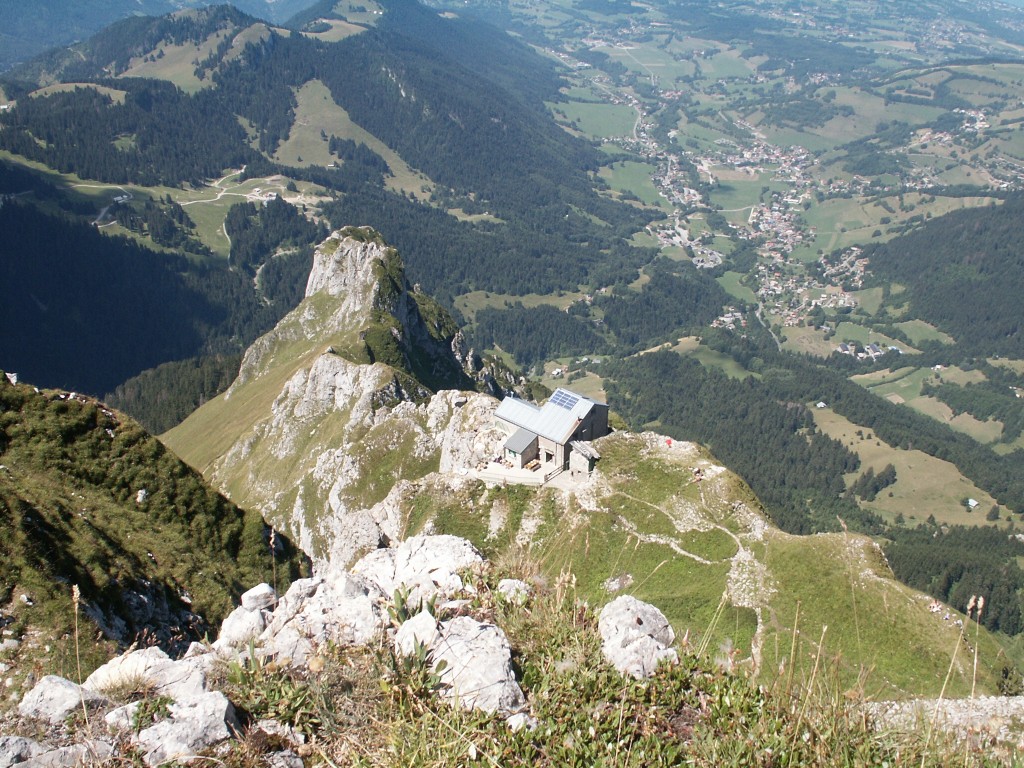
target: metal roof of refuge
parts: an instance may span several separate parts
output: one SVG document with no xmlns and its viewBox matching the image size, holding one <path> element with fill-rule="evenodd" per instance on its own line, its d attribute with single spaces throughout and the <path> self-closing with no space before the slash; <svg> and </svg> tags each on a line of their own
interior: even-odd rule
<svg viewBox="0 0 1024 768">
<path fill-rule="evenodd" d="M 520 427 L 505 443 L 504 448 L 517 454 L 523 454 L 537 438 L 536 434 Z"/>
<path fill-rule="evenodd" d="M 565 389 L 559 388 L 544 405 L 540 407 L 520 399 L 512 397 L 504 398 L 495 413 L 496 417 L 535 434 L 562 444 L 568 441 L 578 424 L 598 402 Z"/>
</svg>

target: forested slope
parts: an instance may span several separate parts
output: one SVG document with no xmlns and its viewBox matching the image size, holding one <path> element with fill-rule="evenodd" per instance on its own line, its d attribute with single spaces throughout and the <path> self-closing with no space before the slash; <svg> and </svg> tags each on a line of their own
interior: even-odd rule
<svg viewBox="0 0 1024 768">
<path fill-rule="evenodd" d="M 866 248 L 864 252 L 879 283 L 896 282 L 908 288 L 910 315 L 928 321 L 954 337 L 975 355 L 1000 354 L 1012 357 L 1024 356 L 1024 316 L 1020 308 L 1020 298 L 1024 291 L 1024 252 L 1020 247 L 1024 229 L 1024 198 L 1014 196 L 1003 204 L 970 211 L 958 211 L 931 221 L 924 227 L 888 243 Z"/>
</svg>

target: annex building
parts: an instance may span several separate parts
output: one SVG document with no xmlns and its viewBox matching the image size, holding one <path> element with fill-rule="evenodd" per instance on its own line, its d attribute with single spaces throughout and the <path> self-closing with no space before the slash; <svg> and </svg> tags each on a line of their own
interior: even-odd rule
<svg viewBox="0 0 1024 768">
<path fill-rule="evenodd" d="M 495 412 L 496 423 L 508 436 L 503 446 L 503 459 L 514 468 L 532 468 L 538 465 L 556 469 L 580 469 L 591 470 L 599 455 L 589 442 L 609 433 L 607 405 L 560 387 L 552 395 L 542 407 L 515 397 L 505 397 Z"/>
</svg>

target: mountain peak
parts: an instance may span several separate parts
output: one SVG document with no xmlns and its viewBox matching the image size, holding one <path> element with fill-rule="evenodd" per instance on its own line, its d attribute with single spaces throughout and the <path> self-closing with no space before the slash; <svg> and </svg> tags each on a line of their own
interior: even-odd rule
<svg viewBox="0 0 1024 768">
<path fill-rule="evenodd" d="M 381 363 L 391 367 L 409 398 L 420 401 L 441 389 L 471 389 L 474 385 L 464 369 L 465 357 L 457 324 L 435 300 L 409 287 L 400 255 L 369 227 L 347 227 L 334 232 L 316 248 L 303 301 L 272 330 L 255 342 L 245 354 L 239 375 L 227 394 L 271 369 L 305 357 L 314 352 L 335 355 L 357 365 Z"/>
<path fill-rule="evenodd" d="M 385 243 L 379 233 L 368 227 L 347 227 L 332 233 L 316 250 L 305 293 L 307 299 L 320 292 L 342 298 L 346 307 L 350 307 L 377 287 L 382 271 L 400 274 L 404 281 L 404 271 L 396 250 Z"/>
</svg>

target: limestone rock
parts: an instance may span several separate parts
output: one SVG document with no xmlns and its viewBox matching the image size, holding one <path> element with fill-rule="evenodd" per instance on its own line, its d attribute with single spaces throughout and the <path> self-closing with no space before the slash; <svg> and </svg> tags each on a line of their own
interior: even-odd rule
<svg viewBox="0 0 1024 768">
<path fill-rule="evenodd" d="M 673 630 L 662 612 L 655 607 L 631 596 L 620 596 L 603 608 L 599 617 L 599 632 L 602 639 L 602 650 L 606 658 L 620 673 L 639 678 L 647 677 L 653 674 L 659 662 L 664 661 L 674 662 L 678 660 L 675 650 L 669 648 L 675 639 Z"/>
<path fill-rule="evenodd" d="M 343 646 L 365 645 L 375 638 L 383 628 L 384 622 L 380 590 L 356 576 L 332 572 L 331 579 L 293 586 L 282 600 L 260 640 L 266 652 L 277 656 L 279 660 L 289 659 L 293 664 L 303 665 L 316 647 L 332 643 Z"/>
<path fill-rule="evenodd" d="M 266 622 L 262 609 L 250 610 L 243 605 L 237 608 L 227 616 L 221 626 L 218 638 L 213 644 L 214 650 L 237 649 L 244 648 L 250 640 L 259 637 L 266 627 Z"/>
<path fill-rule="evenodd" d="M 83 686 L 98 693 L 140 683 L 149 680 L 151 673 L 154 669 L 171 661 L 168 655 L 158 647 L 149 647 L 130 652 L 114 658 L 94 671 L 84 682 Z"/>
<path fill-rule="evenodd" d="M 45 750 L 39 743 L 30 739 L 16 736 L 0 736 L 0 768 L 9 768 L 13 765 L 20 763 L 42 754 Z"/>
<path fill-rule="evenodd" d="M 435 536 L 418 536 L 408 539 L 395 548 L 377 550 L 368 554 L 353 566 L 352 571 L 375 583 L 385 595 L 391 596 L 400 587 L 410 590 L 409 600 L 414 603 L 437 596 L 447 597 L 464 590 L 464 584 L 458 573 L 484 562 L 482 556 L 468 540 L 448 535 Z"/>
<path fill-rule="evenodd" d="M 80 766 L 101 764 L 113 755 L 113 746 L 106 742 L 92 739 L 64 747 L 43 752 L 24 762 L 18 764 L 18 768 L 79 768 Z"/>
<path fill-rule="evenodd" d="M 264 758 L 266 763 L 269 768 L 303 768 L 303 761 L 296 753 L 291 750 L 283 750 L 269 754 Z"/>
<path fill-rule="evenodd" d="M 109 731 L 114 734 L 128 732 L 134 728 L 136 715 L 141 705 L 141 702 L 133 702 L 112 710 L 103 717 Z"/>
<path fill-rule="evenodd" d="M 46 721 L 54 725 L 62 724 L 67 717 L 84 706 L 89 709 L 106 705 L 110 702 L 102 695 L 55 675 L 46 675 L 23 698 L 17 710 L 21 716 Z"/>
<path fill-rule="evenodd" d="M 276 602 L 277 596 L 273 587 L 266 583 L 263 583 L 245 592 L 241 596 L 241 606 L 249 611 L 272 608 Z"/>
<path fill-rule="evenodd" d="M 143 760 L 149 767 L 171 762 L 183 757 L 193 755 L 229 739 L 239 728 L 234 708 L 228 699 L 220 692 L 211 692 L 184 702 L 171 704 L 169 717 L 141 731 L 137 736 L 138 747 L 144 752 Z"/>
<path fill-rule="evenodd" d="M 512 672 L 510 645 L 503 631 L 495 625 L 481 623 L 469 617 L 458 617 L 441 624 L 441 635 L 432 652 L 432 660 L 446 689 L 445 695 L 453 699 L 464 708 L 508 715 L 518 712 L 525 706 L 525 698 Z M 442 660 L 446 664 L 440 668 Z"/>
<path fill-rule="evenodd" d="M 424 610 L 406 621 L 398 628 L 394 638 L 394 647 L 397 654 L 404 656 L 410 656 L 414 655 L 418 646 L 422 645 L 428 650 L 432 650 L 439 640 L 438 625 L 436 619 L 428 611 Z"/>
<path fill-rule="evenodd" d="M 156 694 L 169 696 L 177 701 L 200 695 L 206 691 L 206 672 L 215 659 L 208 654 L 193 655 L 176 661 L 172 660 L 159 648 L 151 647 L 130 652 L 115 658 L 100 667 L 86 679 L 84 686 L 93 691 L 102 692 L 128 686 L 133 687 L 144 686 L 152 689 Z"/>
<path fill-rule="evenodd" d="M 297 747 L 306 743 L 306 736 L 301 732 L 276 720 L 270 719 L 258 720 L 255 726 L 256 728 L 269 736 L 274 736 L 280 739 L 285 743 L 293 747 Z"/>
</svg>

